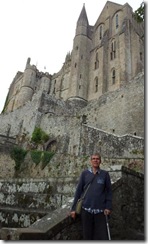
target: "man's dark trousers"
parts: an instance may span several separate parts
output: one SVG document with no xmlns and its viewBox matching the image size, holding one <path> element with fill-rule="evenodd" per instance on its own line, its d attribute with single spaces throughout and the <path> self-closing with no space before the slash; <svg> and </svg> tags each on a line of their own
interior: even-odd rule
<svg viewBox="0 0 148 244">
<path fill-rule="evenodd" d="M 107 230 L 107 228 L 105 216 L 103 212 L 101 213 L 94 214 L 90 213 L 87 211 L 83 209 L 82 208 L 81 218 L 82 222 L 83 234 L 83 239 L 86 240 L 109 240 Z"/>
</svg>

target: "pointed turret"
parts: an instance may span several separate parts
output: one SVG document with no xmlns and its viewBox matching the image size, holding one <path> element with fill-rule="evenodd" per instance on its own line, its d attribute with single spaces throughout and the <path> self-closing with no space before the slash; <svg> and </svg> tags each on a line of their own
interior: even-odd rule
<svg viewBox="0 0 148 244">
<path fill-rule="evenodd" d="M 81 12 L 77 22 L 77 26 L 80 25 L 88 26 L 89 25 L 87 16 L 85 6 L 85 4 L 84 4 Z"/>
<path fill-rule="evenodd" d="M 79 17 L 77 23 L 76 31 L 76 35 L 78 35 L 82 34 L 87 36 L 88 34 L 89 23 L 88 20 L 86 11 L 85 6 L 85 4 L 84 4 Z"/>
</svg>

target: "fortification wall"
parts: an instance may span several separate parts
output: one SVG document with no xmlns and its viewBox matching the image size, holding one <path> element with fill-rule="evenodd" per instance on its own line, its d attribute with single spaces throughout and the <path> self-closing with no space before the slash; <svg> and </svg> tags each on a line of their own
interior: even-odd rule
<svg viewBox="0 0 148 244">
<path fill-rule="evenodd" d="M 124 87 L 121 88 L 113 92 L 109 92 L 101 96 L 100 98 L 90 101 L 87 106 L 80 110 L 79 115 L 86 115 L 86 123 L 91 126 L 104 130 L 104 131 L 118 135 L 122 135 L 129 134 L 144 137 L 144 72 L 140 73 Z"/>
<path fill-rule="evenodd" d="M 29 140 L 35 127 L 35 126 L 40 127 L 56 141 L 56 151 L 59 155 L 52 162 L 56 163 L 56 161 L 61 165 L 59 169 L 63 172 L 63 164 L 60 162 L 67 162 L 66 159 L 67 155 L 75 156 L 79 156 L 82 154 L 85 156 L 89 155 L 95 150 L 99 150 L 104 158 L 112 159 L 113 163 L 118 159 L 127 158 L 140 160 L 144 158 L 143 150 L 144 146 L 143 142 L 144 132 L 144 84 L 143 73 L 140 73 L 135 79 L 128 83 L 128 85 L 114 92 L 105 94 L 100 99 L 91 101 L 87 106 L 81 107 L 79 103 L 77 103 L 77 109 L 74 102 L 71 102 L 58 100 L 47 94 L 44 96 L 42 92 L 38 92 L 33 98 L 33 100 L 22 107 L 10 113 L 0 115 L 0 134 L 6 135 L 9 130 L 9 136 L 15 136 L 19 138 L 24 135 L 28 141 Z M 33 166 L 34 168 L 33 172 L 26 173 L 30 177 L 31 173 L 35 177 L 48 176 L 50 169 L 48 167 L 43 171 Z M 7 166 L 7 172 L 2 170 L 9 175 L 13 175 L 12 165 L 9 169 Z M 75 171 L 72 165 L 68 168 Z M 65 154 L 65 158 L 60 157 Z M 6 177 L 3 173 L 1 177 Z M 129 136 L 123 136 L 129 133 Z M 5 162 L 0 159 L 1 163 Z M 11 164 L 14 164 L 13 160 Z"/>
<path fill-rule="evenodd" d="M 19 108 L 12 112 L 10 112 L 3 114 L 0 115 L 0 134 L 6 135 L 8 130 L 10 129 L 9 134 L 11 136 L 16 136 L 24 133 L 28 135 L 32 134 L 33 131 L 35 127 L 39 122 L 40 113 L 38 110 L 40 106 L 40 102 L 41 94 L 40 92 L 37 94 L 35 94 L 32 101 L 26 102 L 26 104 L 20 108 Z"/>
<path fill-rule="evenodd" d="M 94 128 L 83 125 L 79 134 L 76 126 L 73 131 L 72 130 L 73 135 L 69 135 L 65 134 L 55 137 L 55 153 L 50 162 L 43 167 L 42 160 L 37 165 L 32 159 L 30 153 L 27 153 L 25 160 L 21 165 L 20 169 L 15 175 L 14 165 L 15 167 L 15 162 L 11 160 L 9 155 L 0 154 L 0 165 L 1 169 L 0 176 L 1 179 L 8 179 L 17 177 L 22 178 L 46 178 L 53 177 L 57 178 L 62 177 L 79 177 L 81 170 L 86 168 L 90 166 L 89 159 L 90 154 L 97 151 L 101 153 L 102 159 L 101 168 L 109 170 L 116 165 L 123 165 L 141 172 L 144 172 L 144 142 L 143 138 L 127 135 L 122 137 L 116 136 Z M 5 167 L 5 161 L 7 162 Z M 67 128 L 65 126 L 63 128 Z"/>
</svg>

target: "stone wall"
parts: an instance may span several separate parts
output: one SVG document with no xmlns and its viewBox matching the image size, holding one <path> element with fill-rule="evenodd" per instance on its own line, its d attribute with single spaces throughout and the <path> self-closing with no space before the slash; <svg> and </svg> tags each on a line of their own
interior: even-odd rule
<svg viewBox="0 0 148 244">
<path fill-rule="evenodd" d="M 137 173 L 134 171 L 124 167 L 122 167 L 122 178 L 117 182 L 113 185 L 113 209 L 112 216 L 110 220 L 111 233 L 113 238 L 117 239 L 121 238 L 121 240 L 134 240 L 143 239 L 144 241 L 144 221 L 145 223 L 144 216 L 144 175 L 140 173 Z"/>
<path fill-rule="evenodd" d="M 53 177 L 38 179 L 24 178 L 14 179 L 0 180 L 0 222 L 2 227 L 27 227 L 37 220 L 38 218 L 43 216 L 48 213 L 60 208 L 62 206 L 63 206 L 73 197 L 78 179 L 81 172 L 76 176 L 72 175 L 68 177 L 66 174 L 57 175 L 53 173 Z M 109 170 L 111 177 L 112 183 L 116 181 L 121 177 L 121 166 L 115 166 Z"/>
<path fill-rule="evenodd" d="M 27 136 L 31 135 L 36 125 L 37 126 L 39 123 L 41 114 L 40 113 L 38 110 L 39 106 L 40 108 L 40 102 L 41 94 L 39 91 L 39 93 L 35 95 L 33 100 L 28 102 L 22 107 L 17 109 L 13 112 L 11 112 L 3 114 L 0 115 L 0 134 L 6 135 L 8 130 L 9 130 L 9 136 L 16 137 L 19 135 L 25 134 Z"/>
<path fill-rule="evenodd" d="M 1 167 L 0 174 L 0 179 L 10 179 L 14 177 L 15 173 L 15 161 L 12 159 L 11 158 L 9 153 L 7 153 L 1 152 L 0 155 L 0 169 Z"/>
<path fill-rule="evenodd" d="M 94 100 L 90 101 L 87 106 L 80 110 L 79 115 L 86 115 L 86 123 L 91 126 L 104 130 L 104 131 L 118 135 L 122 135 L 129 134 L 144 137 L 144 72 L 140 73 L 124 87 L 122 87 L 113 92 L 106 93 L 99 98 Z"/>
<path fill-rule="evenodd" d="M 48 116 L 45 116 L 41 123 L 43 130 L 50 135 L 52 141 L 54 140 L 55 153 L 49 163 L 43 167 L 42 161 L 38 164 L 34 163 L 29 152 L 27 154 L 23 163 L 22 163 L 19 171 L 15 172 L 14 168 L 15 164 L 14 160 L 11 159 L 9 153 L 3 152 L 0 153 L 0 167 L 1 165 L 0 178 L 3 179 L 7 179 L 16 177 L 20 178 L 37 178 L 60 177 L 66 176 L 67 177 L 76 177 L 80 174 L 81 170 L 89 166 L 89 156 L 94 152 L 100 152 L 102 156 L 102 167 L 106 169 L 110 169 L 110 166 L 117 165 L 124 165 L 130 168 L 134 168 L 139 171 L 143 172 L 144 168 L 144 142 L 143 138 L 135 136 L 128 135 L 122 136 L 117 136 L 113 134 L 94 128 L 85 124 L 81 124 L 79 119 L 76 117 L 71 118 L 70 122 L 63 116 L 54 121 L 53 116 L 48 122 Z M 48 128 L 43 126 L 48 123 Z M 48 150 L 52 150 L 52 148 L 47 148 L 47 152 Z M 53 125 L 53 129 L 51 129 Z"/>
<path fill-rule="evenodd" d="M 42 217 L 46 214 L 60 207 L 66 203 L 73 195 L 75 190 L 76 182 L 76 178 L 63 178 L 59 179 L 57 178 L 41 179 L 43 180 L 37 179 L 26 179 L 0 180 L 0 221 L 2 226 L 5 227 L 11 226 L 13 227 L 17 226 L 18 227 L 27 227 L 38 219 Z"/>
<path fill-rule="evenodd" d="M 117 181 L 112 185 L 113 195 L 113 210 L 109 221 L 111 236 L 112 240 L 145 240 L 144 231 L 144 175 L 136 172 L 132 170 L 122 167 L 122 171 L 121 175 Z M 63 204 L 60 208 L 48 214 L 42 218 L 33 223 L 29 228 L 17 228 L 13 229 L 9 228 L 2 228 L 0 232 L 1 238 L 3 240 L 68 240 L 82 240 L 82 231 L 80 218 L 78 218 L 74 221 L 68 216 L 72 200 L 71 198 L 64 206 Z"/>
<path fill-rule="evenodd" d="M 24 228 L 28 227 L 38 220 L 39 219 L 40 219 L 48 213 L 44 211 L 40 211 L 26 210 L 18 208 L 10 208 L 8 207 L 4 208 L 0 207 L 0 227 L 19 228 Z"/>
<path fill-rule="evenodd" d="M 144 144 L 143 138 L 130 135 L 118 136 L 115 135 L 110 133 L 105 133 L 107 132 L 91 127 L 92 126 L 83 125 L 81 129 L 81 134 L 80 139 L 81 137 L 80 148 L 80 152 L 78 153 L 85 155 L 91 155 L 93 152 L 98 151 L 100 152 L 103 158 L 109 158 L 107 159 L 116 158 L 116 161 L 117 160 L 121 158 L 129 159 L 133 158 L 142 159 L 144 158 Z"/>
<path fill-rule="evenodd" d="M 123 136 L 121 135 L 129 134 L 144 137 L 144 82 L 143 73 L 141 73 L 125 87 L 113 92 L 105 94 L 96 100 L 92 100 L 88 105 L 76 100 L 75 103 L 71 101 L 63 101 L 55 99 L 54 97 L 44 93 L 39 92 L 34 96 L 32 101 L 27 103 L 21 108 L 9 113 L 0 115 L 0 134 L 6 135 L 9 129 L 10 136 L 20 137 L 25 135 L 26 140 L 30 138 L 35 126 L 40 127 L 48 133 L 50 133 L 56 136 L 72 136 L 71 140 L 74 140 L 73 146 L 75 146 L 75 141 L 74 137 L 79 138 L 79 132 L 81 123 L 84 123 L 95 128 L 100 129 L 113 134 Z M 85 116 L 85 121 L 82 120 Z"/>
</svg>

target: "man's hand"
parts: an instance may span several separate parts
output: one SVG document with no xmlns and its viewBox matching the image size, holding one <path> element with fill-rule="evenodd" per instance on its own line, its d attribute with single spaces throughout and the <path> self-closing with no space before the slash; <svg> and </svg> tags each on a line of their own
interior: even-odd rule
<svg viewBox="0 0 148 244">
<path fill-rule="evenodd" d="M 104 212 L 105 215 L 108 215 L 112 212 L 108 209 L 105 209 Z"/>
<path fill-rule="evenodd" d="M 74 220 L 76 217 L 76 212 L 75 211 L 71 211 L 70 214 L 70 215 Z"/>
</svg>

